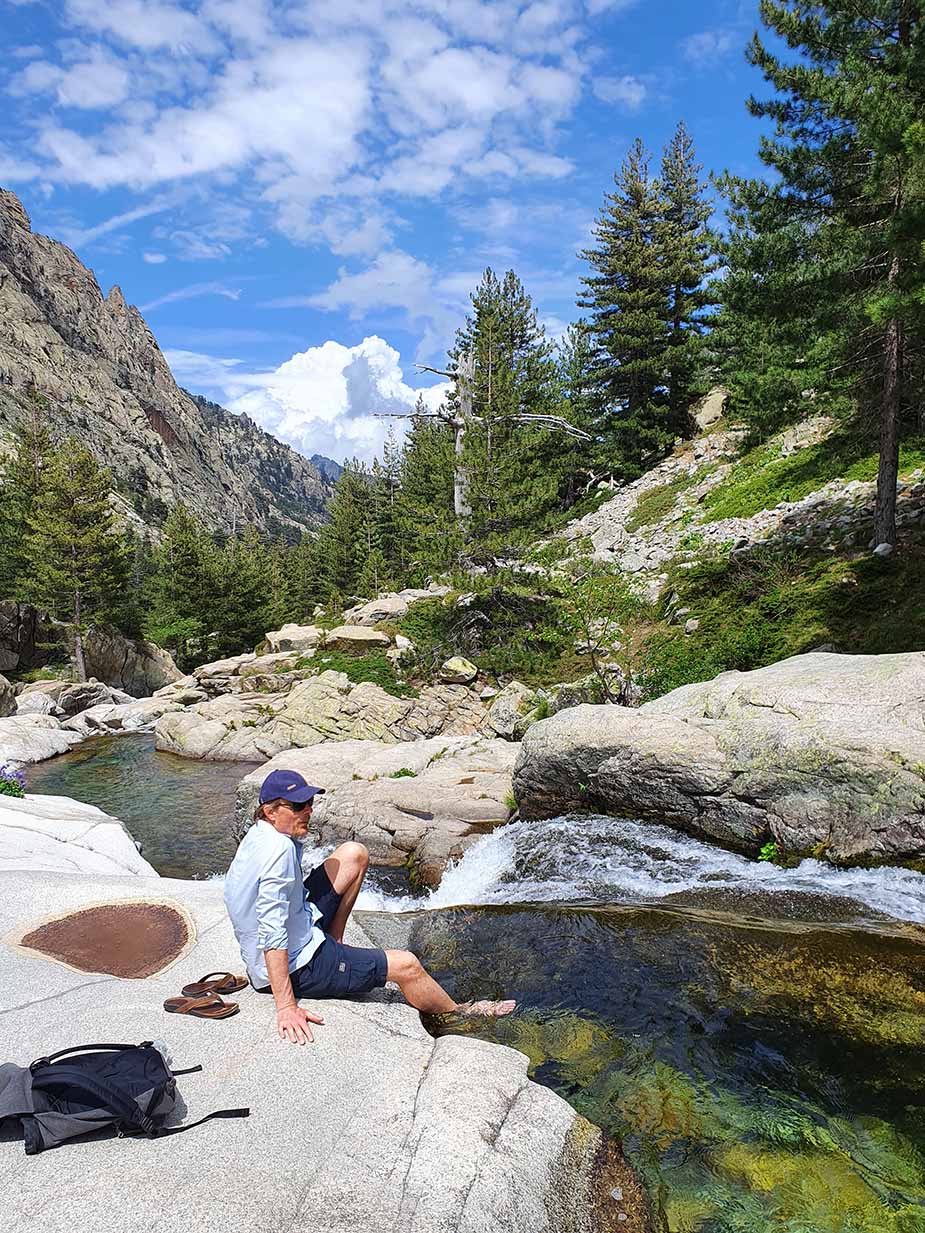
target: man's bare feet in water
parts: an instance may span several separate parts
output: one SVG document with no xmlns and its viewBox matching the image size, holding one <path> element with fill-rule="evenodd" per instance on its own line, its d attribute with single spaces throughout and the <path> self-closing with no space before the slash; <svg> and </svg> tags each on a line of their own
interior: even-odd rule
<svg viewBox="0 0 925 1233">
<path fill-rule="evenodd" d="M 512 1000 L 495 1001 L 487 1000 L 482 1000 L 459 1004 L 452 1013 L 467 1017 L 502 1017 L 511 1013 L 516 1008 L 516 1002 Z"/>
</svg>

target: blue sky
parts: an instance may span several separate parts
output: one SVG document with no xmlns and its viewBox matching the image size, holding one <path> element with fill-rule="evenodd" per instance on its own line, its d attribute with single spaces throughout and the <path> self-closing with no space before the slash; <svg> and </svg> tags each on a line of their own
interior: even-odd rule
<svg viewBox="0 0 925 1233">
<path fill-rule="evenodd" d="M 757 23 L 757 0 L 424 0 L 202 0 L 0 0 L 4 124 L 0 133 L 0 184 L 21 196 L 37 230 L 67 242 L 95 272 L 105 293 L 114 282 L 143 311 L 181 383 L 253 418 L 303 452 L 372 458 L 388 423 L 372 413 L 408 409 L 420 386 L 439 399 L 434 377 L 416 372 L 415 361 L 440 367 L 482 269 L 517 270 L 553 337 L 574 319 L 583 245 L 616 169 L 637 134 L 658 155 L 680 119 L 686 121 L 705 169 L 757 174 L 759 125 L 744 109 L 749 92 L 764 94 L 763 82 L 744 60 L 744 48 Z"/>
</svg>

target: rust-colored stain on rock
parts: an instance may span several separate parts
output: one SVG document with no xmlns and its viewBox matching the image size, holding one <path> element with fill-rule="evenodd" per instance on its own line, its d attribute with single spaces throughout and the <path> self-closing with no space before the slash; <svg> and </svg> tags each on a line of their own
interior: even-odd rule
<svg viewBox="0 0 925 1233">
<path fill-rule="evenodd" d="M 82 971 L 104 973 L 127 978 L 144 978 L 161 970 L 181 953 L 189 940 L 189 928 L 183 915 L 170 905 L 147 903 L 124 903 L 91 907 L 42 925 L 22 938 L 20 945 L 62 961 Z"/>
</svg>

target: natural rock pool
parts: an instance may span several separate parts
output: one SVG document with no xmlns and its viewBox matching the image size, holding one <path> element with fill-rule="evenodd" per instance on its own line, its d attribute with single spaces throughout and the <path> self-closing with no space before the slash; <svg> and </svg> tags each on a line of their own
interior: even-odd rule
<svg viewBox="0 0 925 1233">
<path fill-rule="evenodd" d="M 205 762 L 156 751 L 152 733 L 93 737 L 66 754 L 25 768 L 27 792 L 67 796 L 96 806 L 121 820 L 141 845 L 143 854 L 162 876 L 200 879 L 225 872 L 236 848 L 232 830 L 235 789 L 240 779 L 257 765 L 251 763 Z"/>
<path fill-rule="evenodd" d="M 925 1233 L 925 876 L 901 869 L 838 870 L 809 859 L 793 870 L 754 862 L 657 826 L 598 816 L 573 816 L 532 823 L 516 822 L 480 839 L 434 893 L 414 897 L 376 870 L 360 901 L 364 928 L 383 945 L 410 945 L 458 997 L 511 995 L 521 1004 L 513 1018 L 466 1029 L 526 1052 L 534 1075 L 619 1139 L 646 1182 L 661 1233 Z M 221 872 L 230 858 L 233 790 L 249 766 L 193 762 L 154 752 L 151 737 L 102 738 L 28 772 L 30 791 L 61 793 L 92 802 L 124 820 L 161 873 L 189 877 Z M 432 1024 L 437 1033 L 460 1026 Z"/>
</svg>

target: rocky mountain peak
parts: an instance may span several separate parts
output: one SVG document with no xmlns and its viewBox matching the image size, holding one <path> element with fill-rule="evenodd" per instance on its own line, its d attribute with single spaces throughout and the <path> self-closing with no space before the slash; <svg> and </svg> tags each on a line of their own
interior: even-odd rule
<svg viewBox="0 0 925 1233">
<path fill-rule="evenodd" d="M 113 472 L 116 490 L 148 524 L 159 524 L 169 507 L 181 501 L 214 527 L 226 529 L 252 522 L 264 531 L 287 526 L 295 533 L 322 520 L 330 484 L 308 460 L 259 429 L 212 403 L 207 410 L 177 385 L 151 330 L 117 285 L 104 297 L 94 275 L 67 246 L 32 231 L 23 205 L 13 193 L 0 189 L 0 436 L 10 440 L 38 397 L 55 436 L 80 438 Z"/>
<path fill-rule="evenodd" d="M 15 226 L 31 232 L 31 223 L 28 215 L 21 201 L 12 192 L 0 188 L 0 226 L 5 218 L 8 226 Z"/>
</svg>

